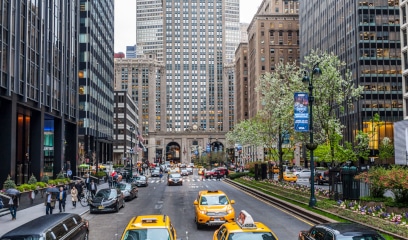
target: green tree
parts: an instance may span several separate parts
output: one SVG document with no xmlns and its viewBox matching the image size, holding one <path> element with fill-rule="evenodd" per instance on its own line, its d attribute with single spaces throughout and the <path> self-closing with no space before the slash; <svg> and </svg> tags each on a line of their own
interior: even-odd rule
<svg viewBox="0 0 408 240">
<path fill-rule="evenodd" d="M 369 156 L 370 152 L 369 147 L 369 138 L 368 134 L 363 132 L 364 131 L 359 131 L 356 136 L 355 143 L 356 141 L 355 151 L 357 156 L 362 159 L 367 160 Z"/>
<path fill-rule="evenodd" d="M 333 164 L 337 161 L 335 157 L 335 152 L 338 146 L 338 141 L 337 136 L 343 136 L 342 131 L 345 126 L 341 124 L 338 114 L 344 112 L 345 105 L 352 108 L 355 100 L 360 97 L 363 90 L 363 86 L 355 86 L 350 71 L 346 67 L 346 63 L 342 61 L 332 53 L 316 51 L 312 51 L 310 55 L 306 56 L 303 63 L 301 64 L 304 71 L 313 72 L 313 66 L 318 65 L 322 72 L 321 76 L 314 76 L 313 83 L 314 90 L 313 94 L 314 98 L 313 109 L 315 141 L 319 144 L 327 144 L 330 148 L 330 160 Z M 303 88 L 304 92 L 307 89 Z"/>
<path fill-rule="evenodd" d="M 379 158 L 381 161 L 381 163 L 384 159 L 386 163 L 386 161 L 394 156 L 394 147 L 392 143 L 391 145 L 391 139 L 387 138 L 389 137 L 384 137 L 382 141 L 381 142 L 379 149 Z"/>
</svg>

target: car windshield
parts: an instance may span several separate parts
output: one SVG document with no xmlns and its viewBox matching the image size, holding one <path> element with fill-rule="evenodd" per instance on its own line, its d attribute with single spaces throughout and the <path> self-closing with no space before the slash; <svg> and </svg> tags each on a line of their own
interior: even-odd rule
<svg viewBox="0 0 408 240">
<path fill-rule="evenodd" d="M 227 205 L 229 203 L 227 197 L 224 195 L 212 195 L 210 196 L 202 196 L 201 199 L 200 204 L 203 205 Z"/>
<path fill-rule="evenodd" d="M 248 239 L 255 240 L 276 240 L 276 238 L 269 232 L 241 232 L 237 233 L 231 233 L 228 238 L 228 240 L 244 240 Z"/>
<path fill-rule="evenodd" d="M 179 174 L 172 174 L 171 173 L 170 178 L 179 178 L 182 176 Z"/>
<path fill-rule="evenodd" d="M 144 240 L 148 239 L 155 240 L 167 240 L 171 238 L 167 229 L 138 229 L 136 230 L 128 230 L 125 234 L 123 239 L 126 240 Z"/>
<path fill-rule="evenodd" d="M 97 197 L 101 197 L 105 199 L 115 198 L 116 196 L 116 191 L 111 189 L 101 189 L 103 190 L 98 191 L 96 195 L 94 196 Z"/>
</svg>

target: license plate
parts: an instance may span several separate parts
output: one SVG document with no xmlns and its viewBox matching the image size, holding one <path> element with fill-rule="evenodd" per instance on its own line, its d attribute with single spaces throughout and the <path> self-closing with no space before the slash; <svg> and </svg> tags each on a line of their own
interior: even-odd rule
<svg viewBox="0 0 408 240">
<path fill-rule="evenodd" d="M 220 221 L 220 218 L 214 218 L 214 221 Z"/>
<path fill-rule="evenodd" d="M 98 209 L 104 209 L 104 206 L 99 206 Z"/>
</svg>

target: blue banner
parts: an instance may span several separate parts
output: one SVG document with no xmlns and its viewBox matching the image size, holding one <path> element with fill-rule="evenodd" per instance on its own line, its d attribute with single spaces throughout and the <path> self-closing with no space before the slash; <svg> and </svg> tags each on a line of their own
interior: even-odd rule
<svg viewBox="0 0 408 240">
<path fill-rule="evenodd" d="M 308 108 L 309 104 L 308 99 L 308 95 L 307 93 L 297 92 L 298 93 L 294 93 L 294 128 L 296 132 L 308 132 L 309 130 L 309 117 Z"/>
</svg>

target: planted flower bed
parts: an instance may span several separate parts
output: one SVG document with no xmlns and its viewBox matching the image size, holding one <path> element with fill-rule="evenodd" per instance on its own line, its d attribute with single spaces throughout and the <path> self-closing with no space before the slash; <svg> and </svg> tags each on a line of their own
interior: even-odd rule
<svg viewBox="0 0 408 240">
<path fill-rule="evenodd" d="M 382 203 L 358 201 L 338 201 L 330 200 L 330 194 L 327 190 L 319 189 L 315 189 L 315 195 L 318 201 L 317 202 L 316 208 L 340 217 L 351 220 L 364 223 L 376 228 L 396 234 L 404 237 L 408 237 L 408 208 L 403 208 L 387 207 Z M 246 176 L 234 180 L 235 181 L 263 192 L 270 195 L 294 201 L 307 207 L 310 197 L 310 188 L 306 186 L 292 183 L 280 182 L 272 180 L 255 181 L 255 179 L 251 177 Z"/>
</svg>

